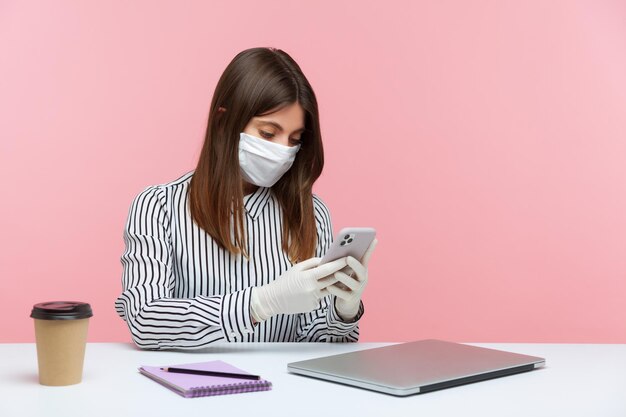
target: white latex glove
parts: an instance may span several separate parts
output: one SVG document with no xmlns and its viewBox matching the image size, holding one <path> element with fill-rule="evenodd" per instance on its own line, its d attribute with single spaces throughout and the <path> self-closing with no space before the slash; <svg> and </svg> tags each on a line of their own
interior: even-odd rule
<svg viewBox="0 0 626 417">
<path fill-rule="evenodd" d="M 378 242 L 375 238 L 368 248 L 360 262 L 352 256 L 347 257 L 347 267 L 345 271 L 337 271 L 334 275 L 338 282 L 326 288 L 329 293 L 335 295 L 335 307 L 341 318 L 345 320 L 352 320 L 357 314 L 359 309 L 361 297 L 367 284 L 368 278 L 368 264 L 371 256 Z M 356 276 L 351 276 L 353 271 Z"/>
<path fill-rule="evenodd" d="M 263 321 L 277 314 L 292 314 L 312 311 L 318 306 L 320 299 L 329 294 L 326 288 L 336 282 L 333 274 L 346 266 L 347 262 L 346 257 L 319 266 L 321 258 L 317 257 L 297 263 L 275 280 L 267 284 L 253 288 L 251 292 L 251 311 L 252 317 L 256 322 Z"/>
</svg>

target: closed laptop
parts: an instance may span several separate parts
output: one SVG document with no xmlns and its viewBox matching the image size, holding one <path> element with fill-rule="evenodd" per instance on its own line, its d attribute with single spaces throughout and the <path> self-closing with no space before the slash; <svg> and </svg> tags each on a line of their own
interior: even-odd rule
<svg viewBox="0 0 626 417">
<path fill-rule="evenodd" d="M 533 370 L 545 365 L 545 358 L 439 340 L 431 339 L 398 344 L 295 362 L 288 364 L 288 372 L 340 383 L 399 396 L 412 395 Z"/>
</svg>

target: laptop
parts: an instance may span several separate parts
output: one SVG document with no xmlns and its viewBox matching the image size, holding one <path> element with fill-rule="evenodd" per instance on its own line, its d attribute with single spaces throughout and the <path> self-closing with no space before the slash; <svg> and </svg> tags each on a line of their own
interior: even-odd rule
<svg viewBox="0 0 626 417">
<path fill-rule="evenodd" d="M 433 339 L 429 339 L 346 353 L 289 363 L 287 368 L 290 373 L 312 377 L 399 396 L 408 396 L 514 374 L 533 370 L 545 366 L 545 358 L 519 354 L 510 352 Z"/>
</svg>

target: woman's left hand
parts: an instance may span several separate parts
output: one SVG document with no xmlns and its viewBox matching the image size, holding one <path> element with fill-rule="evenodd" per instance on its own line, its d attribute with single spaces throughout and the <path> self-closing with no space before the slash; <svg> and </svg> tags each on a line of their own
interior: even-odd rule
<svg viewBox="0 0 626 417">
<path fill-rule="evenodd" d="M 371 256 L 378 241 L 374 239 L 368 248 L 360 262 L 352 256 L 347 258 L 348 268 L 348 273 L 341 271 L 334 272 L 334 276 L 338 283 L 326 287 L 327 292 L 336 296 L 335 305 L 337 311 L 343 320 L 351 320 L 358 314 L 362 294 L 367 284 L 368 278 L 368 264 Z M 356 276 L 351 276 L 349 269 L 353 271 Z"/>
</svg>

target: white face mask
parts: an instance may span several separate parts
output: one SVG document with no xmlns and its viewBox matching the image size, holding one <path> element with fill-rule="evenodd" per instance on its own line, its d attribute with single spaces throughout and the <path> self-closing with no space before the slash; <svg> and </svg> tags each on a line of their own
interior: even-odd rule
<svg viewBox="0 0 626 417">
<path fill-rule="evenodd" d="M 287 172 L 294 162 L 296 154 L 299 150 L 301 145 L 291 147 L 274 143 L 264 139 L 241 132 L 239 144 L 239 161 L 243 178 L 248 182 L 258 186 L 267 187 L 271 187 Z"/>
</svg>

